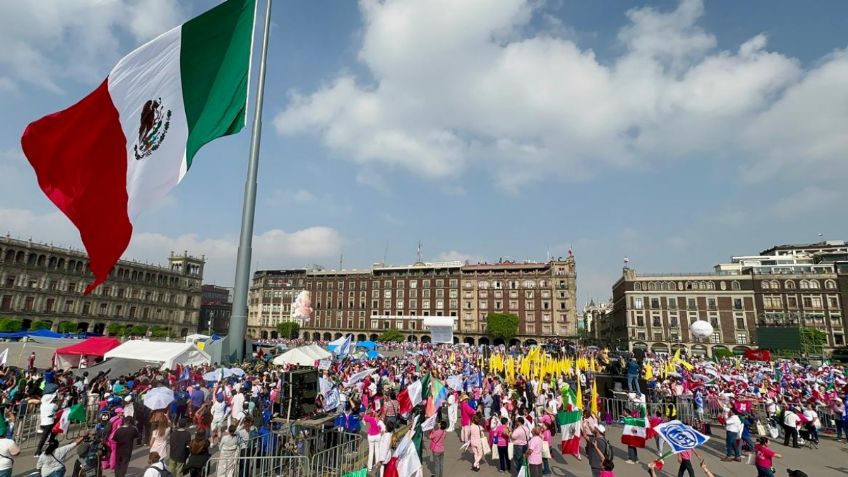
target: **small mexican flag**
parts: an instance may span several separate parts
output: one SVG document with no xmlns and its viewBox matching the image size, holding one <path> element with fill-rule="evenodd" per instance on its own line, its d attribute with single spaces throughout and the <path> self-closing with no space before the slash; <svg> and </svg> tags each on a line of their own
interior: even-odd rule
<svg viewBox="0 0 848 477">
<path fill-rule="evenodd" d="M 77 227 L 90 258 L 90 268 L 96 279 L 86 288 L 86 294 L 105 280 L 130 242 L 135 217 L 161 199 L 182 180 L 202 146 L 216 138 L 236 133 L 244 128 L 256 0 L 229 0 L 184 24 L 164 33 L 121 59 L 98 88 L 70 108 L 44 117 L 28 125 L 22 137 L 22 147 L 37 176 L 40 187 L 48 197 Z"/>
<path fill-rule="evenodd" d="M 640 448 L 644 448 L 645 446 L 647 430 L 647 420 L 643 418 L 626 417 L 624 420 L 624 428 L 622 432 L 621 442 L 625 445 Z"/>
<path fill-rule="evenodd" d="M 557 420 L 561 428 L 562 435 L 561 448 L 562 454 L 579 456 L 581 423 L 582 421 L 581 411 L 576 410 L 574 411 L 560 411 L 557 415 Z"/>
</svg>

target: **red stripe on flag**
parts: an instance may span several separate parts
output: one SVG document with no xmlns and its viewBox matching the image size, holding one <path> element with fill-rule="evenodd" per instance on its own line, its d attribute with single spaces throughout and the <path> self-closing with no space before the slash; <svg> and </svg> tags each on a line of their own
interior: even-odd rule
<svg viewBox="0 0 848 477">
<path fill-rule="evenodd" d="M 76 226 L 90 259 L 90 268 L 96 278 L 85 290 L 86 294 L 105 280 L 128 245 L 133 230 L 127 212 L 128 197 L 126 187 L 127 154 L 126 143 L 117 112 L 109 94 L 107 79 L 93 92 L 70 108 L 44 117 L 28 125 L 21 140 L 23 150 L 36 173 L 40 187 L 47 196 Z"/>
</svg>

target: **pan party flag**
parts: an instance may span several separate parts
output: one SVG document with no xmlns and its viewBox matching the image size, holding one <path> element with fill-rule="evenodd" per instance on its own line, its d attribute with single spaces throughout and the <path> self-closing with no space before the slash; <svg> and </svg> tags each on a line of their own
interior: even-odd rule
<svg viewBox="0 0 848 477">
<path fill-rule="evenodd" d="M 182 180 L 201 146 L 219 137 L 236 133 L 244 128 L 252 37 L 255 15 L 255 0 L 229 0 L 184 24 L 164 33 L 121 59 L 98 88 L 70 108 L 44 117 L 28 125 L 22 136 L 23 151 L 34 169 L 42 191 L 76 226 L 90 258 L 90 268 L 96 279 L 85 289 L 87 293 L 104 281 L 129 244 L 135 218 L 162 198 Z"/>
</svg>

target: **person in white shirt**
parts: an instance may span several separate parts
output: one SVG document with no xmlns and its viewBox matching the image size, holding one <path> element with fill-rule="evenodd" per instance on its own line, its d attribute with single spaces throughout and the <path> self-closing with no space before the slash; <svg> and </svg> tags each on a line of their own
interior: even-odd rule
<svg viewBox="0 0 848 477">
<path fill-rule="evenodd" d="M 70 452 L 85 439 L 85 436 L 81 436 L 73 442 L 59 448 L 58 440 L 52 439 L 48 442 L 43 454 L 40 455 L 37 461 L 36 466 L 42 477 L 48 477 L 59 471 L 63 471 L 66 467 L 64 462 Z"/>
<path fill-rule="evenodd" d="M 741 461 L 740 445 L 738 440 L 740 437 L 743 429 L 743 425 L 734 408 L 730 408 L 728 412 L 725 425 L 726 435 L 726 457 L 721 460 L 728 461 L 732 460 Z"/>
<path fill-rule="evenodd" d="M 798 447 L 798 434 L 799 416 L 794 411 L 796 409 L 791 407 L 786 410 L 783 423 L 785 436 L 784 439 L 784 445 L 788 447 L 791 436 L 793 447 Z"/>
<path fill-rule="evenodd" d="M 39 412 L 40 412 L 40 422 L 39 422 L 41 434 L 35 454 L 37 456 L 41 454 L 44 445 L 52 434 L 51 432 L 55 422 L 55 414 L 58 409 L 57 403 L 55 403 L 57 396 L 54 392 L 53 394 L 46 394 L 42 396 Z"/>
<path fill-rule="evenodd" d="M 805 421 L 804 425 L 810 436 L 810 440 L 817 446 L 819 443 L 818 429 L 821 424 L 817 413 L 813 404 L 809 404 L 807 408 L 803 412 L 803 416 Z"/>
<path fill-rule="evenodd" d="M 225 423 L 230 411 L 223 398 L 219 399 L 215 397 L 211 410 L 212 417 L 211 426 L 211 442 L 214 446 L 222 436 L 223 438 L 225 427 Z"/>
<path fill-rule="evenodd" d="M 245 397 L 241 391 L 234 393 L 231 402 L 231 422 L 237 424 L 244 418 L 244 407 Z"/>
<path fill-rule="evenodd" d="M 149 466 L 146 468 L 144 473 L 142 477 L 160 477 L 161 473 L 165 470 L 165 465 L 162 461 L 158 453 L 154 451 L 149 454 L 148 458 L 148 462 Z"/>
<path fill-rule="evenodd" d="M 2 437 L 0 440 L 0 477 L 11 477 L 14 463 L 13 457 L 20 455 L 20 449 L 13 439 Z"/>
<path fill-rule="evenodd" d="M 133 395 L 129 393 L 124 399 L 125 403 L 123 407 L 124 411 L 124 417 L 134 417 Z"/>
</svg>

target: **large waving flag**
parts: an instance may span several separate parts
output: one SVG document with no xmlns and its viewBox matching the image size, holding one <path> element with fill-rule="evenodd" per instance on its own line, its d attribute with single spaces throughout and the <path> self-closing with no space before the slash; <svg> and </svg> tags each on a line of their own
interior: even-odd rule
<svg viewBox="0 0 848 477">
<path fill-rule="evenodd" d="M 70 108 L 44 117 L 28 125 L 22 137 L 22 147 L 37 176 L 39 185 L 46 195 L 76 226 L 90 258 L 90 268 L 96 279 L 86 288 L 86 294 L 105 280 L 130 242 L 134 217 L 161 199 L 183 179 L 200 147 L 216 138 L 236 133 L 244 127 L 256 0 L 229 0 L 160 36 L 122 58 L 98 88 Z"/>
<path fill-rule="evenodd" d="M 409 412 L 423 400 L 422 395 L 422 390 L 423 388 L 421 380 L 417 380 L 405 388 L 396 396 L 400 406 L 400 413 L 405 414 Z"/>
<path fill-rule="evenodd" d="M 557 415 L 557 420 L 561 427 L 562 436 L 561 445 L 561 452 L 566 455 L 568 454 L 578 456 L 579 452 L 581 431 L 582 415 L 578 409 L 573 411 L 560 411 Z"/>
</svg>

